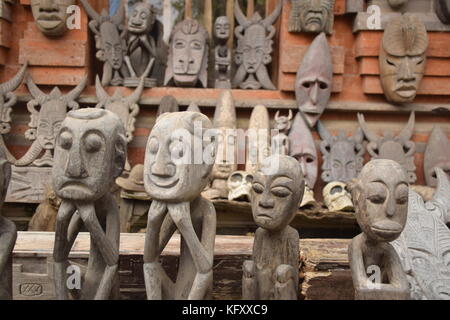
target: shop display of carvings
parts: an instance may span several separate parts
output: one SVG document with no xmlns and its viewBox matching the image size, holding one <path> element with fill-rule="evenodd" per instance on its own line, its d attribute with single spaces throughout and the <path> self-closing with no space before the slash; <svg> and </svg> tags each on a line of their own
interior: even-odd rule
<svg viewBox="0 0 450 320">
<path fill-rule="evenodd" d="M 55 163 L 53 167 L 53 187 L 57 196 L 62 199 L 57 218 L 53 256 L 54 260 L 54 278 L 56 298 L 60 300 L 67 300 L 69 296 L 67 285 L 67 270 L 69 254 L 78 234 L 83 226 L 89 231 L 91 239 L 91 245 L 88 266 L 81 291 L 81 299 L 94 299 L 98 300 L 117 299 L 119 294 L 118 271 L 120 226 L 119 209 L 110 190 L 116 178 L 120 176 L 124 168 L 127 156 L 127 145 L 124 127 L 121 120 L 111 111 L 94 108 L 86 108 L 70 112 L 61 125 L 55 150 Z"/>
<path fill-rule="evenodd" d="M 406 14 L 391 19 L 385 29 L 382 40 L 379 57 L 380 73 L 381 84 L 386 98 L 390 102 L 398 104 L 411 103 L 415 98 L 424 74 L 426 62 L 426 53 L 428 46 L 428 38 L 427 31 L 423 23 L 418 17 Z"/>
<path fill-rule="evenodd" d="M 264 160 L 259 171 L 255 173 L 252 185 L 251 198 L 253 218 L 258 227 L 255 236 L 252 260 L 245 261 L 243 265 L 242 295 L 244 300 L 296 300 L 298 296 L 299 240 L 298 231 L 289 226 L 297 211 L 298 205 L 303 195 L 303 187 L 305 183 L 299 163 L 295 159 L 285 155 L 272 155 Z M 274 163 L 278 164 L 277 169 L 272 168 Z"/>
<path fill-rule="evenodd" d="M 321 116 L 328 104 L 331 95 L 333 72 L 333 67 L 330 50 L 325 34 L 321 32 L 314 40 L 308 49 L 298 69 L 295 84 L 295 91 L 297 106 L 302 113 L 309 126 L 313 128 Z"/>
<path fill-rule="evenodd" d="M 363 233 L 354 238 L 349 246 L 348 254 L 356 300 L 408 300 L 410 295 L 407 277 L 403 270 L 401 261 L 394 248 L 389 242 L 397 239 L 405 228 L 408 212 L 408 176 L 404 168 L 395 161 L 384 159 L 376 159 L 365 165 L 357 179 L 352 182 L 351 189 L 357 221 Z"/>
<path fill-rule="evenodd" d="M 289 18 L 289 32 L 300 32 L 317 33 L 324 32 L 328 34 L 331 34 L 333 30 L 334 16 L 334 8 L 335 0 L 291 0 L 292 4 L 292 7 Z"/>
<path fill-rule="evenodd" d="M 414 163 L 414 156 L 416 149 L 415 143 L 411 139 L 414 133 L 415 117 L 414 111 L 412 112 L 407 125 L 402 130 L 397 136 L 390 130 L 385 130 L 383 137 L 377 134 L 369 128 L 362 114 L 358 114 L 358 118 L 359 124 L 369 142 L 367 146 L 367 150 L 371 157 L 371 159 L 389 159 L 398 162 L 407 171 L 409 183 L 414 183 L 417 179 L 416 172 L 415 174 L 416 167 Z"/>
<path fill-rule="evenodd" d="M 231 50 L 227 47 L 227 43 L 230 37 L 230 29 L 231 27 L 230 22 L 227 16 L 220 16 L 215 20 L 214 29 L 214 33 L 216 40 L 216 46 L 214 51 L 215 65 L 215 88 L 227 89 L 231 89 L 231 74 L 232 54 Z"/>
<path fill-rule="evenodd" d="M 264 19 L 257 11 L 251 18 L 247 18 L 243 13 L 237 0 L 235 0 L 234 11 L 235 17 L 239 25 L 235 29 L 235 34 L 238 40 L 238 44 L 235 50 L 235 62 L 237 66 L 237 70 L 232 83 L 234 88 L 249 89 L 258 89 L 277 90 L 271 79 L 268 70 L 268 66 L 272 61 L 273 43 L 273 39 L 276 33 L 276 29 L 273 25 L 276 21 L 281 12 L 283 1 L 278 0 L 275 10 Z"/>
<path fill-rule="evenodd" d="M 433 187 L 437 187 L 437 179 L 436 175 L 435 168 L 440 168 L 448 175 L 450 172 L 450 143 L 446 134 L 442 130 L 442 128 L 438 126 L 434 126 L 429 138 L 427 146 L 424 153 L 424 173 L 426 182 L 428 186 Z"/>
<path fill-rule="evenodd" d="M 289 155 L 289 140 L 288 135 L 290 130 L 292 126 L 292 122 L 293 116 L 292 110 L 289 110 L 288 116 L 280 116 L 280 112 L 278 110 L 275 116 L 275 126 L 274 128 L 278 133 L 272 137 L 272 141 L 271 145 L 272 149 L 272 154 Z"/>
<path fill-rule="evenodd" d="M 270 123 L 268 109 L 262 105 L 258 105 L 254 107 L 250 117 L 247 134 L 248 140 L 246 152 L 246 156 L 245 171 L 250 174 L 252 174 L 257 171 L 262 160 L 270 155 Z"/>
<path fill-rule="evenodd" d="M 68 30 L 67 25 L 67 21 L 70 15 L 70 10 L 67 8 L 76 4 L 76 0 L 48 0 L 44 1 L 40 0 L 30 0 L 31 10 L 37 26 L 40 31 L 45 35 L 49 37 L 58 37 L 64 35 Z"/>
<path fill-rule="evenodd" d="M 210 298 L 212 287 L 214 247 L 216 231 L 216 214 L 215 209 L 211 202 L 201 197 L 200 193 L 207 185 L 214 163 L 216 152 L 216 145 L 211 141 L 205 141 L 194 129 L 194 123 L 200 121 L 204 130 L 212 129 L 212 123 L 205 115 L 194 112 L 179 112 L 177 113 L 166 113 L 159 117 L 149 136 L 145 153 L 144 174 L 144 185 L 147 192 L 153 200 L 148 215 L 144 254 L 144 274 L 147 299 L 152 300 L 193 299 L 197 300 Z M 167 244 L 173 233 L 178 230 L 181 235 L 181 244 L 177 275 L 175 283 L 171 280 L 162 266 L 159 259 L 162 250 Z M 202 148 L 202 152 L 209 160 L 196 165 L 192 162 L 174 161 L 171 156 L 173 150 L 184 150 L 182 157 L 188 157 L 194 160 L 194 145 L 199 143 Z M 177 129 L 189 132 L 189 144 L 176 136 Z"/>
</svg>

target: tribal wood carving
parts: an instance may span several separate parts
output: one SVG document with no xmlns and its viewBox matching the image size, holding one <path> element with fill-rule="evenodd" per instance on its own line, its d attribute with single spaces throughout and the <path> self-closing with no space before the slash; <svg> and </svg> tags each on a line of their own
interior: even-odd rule
<svg viewBox="0 0 450 320">
<path fill-rule="evenodd" d="M 258 105 L 254 107 L 250 117 L 247 134 L 246 155 L 246 160 L 245 171 L 250 174 L 252 174 L 257 171 L 262 160 L 270 155 L 270 123 L 268 109 L 262 105 Z"/>
<path fill-rule="evenodd" d="M 216 19 L 214 26 L 214 29 L 216 41 L 216 46 L 214 51 L 215 61 L 215 88 L 231 89 L 231 81 L 230 79 L 231 75 L 232 51 L 228 48 L 227 43 L 230 36 L 230 22 L 228 16 L 221 16 Z"/>
<path fill-rule="evenodd" d="M 289 154 L 289 147 L 290 147 L 288 135 L 290 130 L 292 126 L 292 122 L 293 116 L 292 110 L 289 110 L 288 116 L 280 116 L 280 112 L 278 110 L 275 116 L 275 129 L 279 132 L 272 137 L 272 142 L 271 146 L 272 150 L 272 154 L 276 154 L 287 155 Z"/>
<path fill-rule="evenodd" d="M 37 26 L 40 31 L 45 35 L 49 37 L 58 37 L 63 35 L 68 31 L 67 24 L 71 11 L 67 9 L 76 3 L 76 0 L 30 0 L 31 10 Z"/>
<path fill-rule="evenodd" d="M 450 172 L 450 143 L 446 134 L 442 130 L 442 128 L 438 126 L 434 126 L 433 130 L 429 138 L 428 143 L 426 149 L 424 153 L 424 170 L 426 182 L 428 186 L 433 187 L 437 187 L 437 179 L 435 169 L 436 167 L 440 168 L 448 175 Z"/>
<path fill-rule="evenodd" d="M 292 0 L 292 7 L 289 19 L 289 32 L 298 32 L 317 33 L 324 32 L 328 34 L 331 34 L 333 30 L 334 18 L 334 0 Z"/>
</svg>

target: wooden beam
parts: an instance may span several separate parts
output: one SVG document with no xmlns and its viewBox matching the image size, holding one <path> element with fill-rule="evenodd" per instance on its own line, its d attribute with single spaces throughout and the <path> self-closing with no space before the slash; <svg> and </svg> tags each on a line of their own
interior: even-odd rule
<svg viewBox="0 0 450 320">
<path fill-rule="evenodd" d="M 192 0 L 185 0 L 185 18 L 192 18 Z"/>
<path fill-rule="evenodd" d="M 246 14 L 248 18 L 251 18 L 253 16 L 255 8 L 254 0 L 248 0 L 247 3 L 247 9 Z"/>
<path fill-rule="evenodd" d="M 212 3 L 212 0 L 204 0 L 203 17 L 203 23 L 210 37 L 210 39 L 214 39 L 213 31 L 214 15 Z"/>
<path fill-rule="evenodd" d="M 235 23 L 234 14 L 234 0 L 227 0 L 226 7 L 226 15 L 229 19 L 230 23 L 230 37 L 228 41 L 228 47 L 231 49 L 233 49 L 234 41 L 234 27 Z"/>
</svg>

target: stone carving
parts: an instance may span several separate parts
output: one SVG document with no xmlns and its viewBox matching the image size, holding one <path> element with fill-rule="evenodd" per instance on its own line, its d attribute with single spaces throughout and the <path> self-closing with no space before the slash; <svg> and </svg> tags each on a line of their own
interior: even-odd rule
<svg viewBox="0 0 450 320">
<path fill-rule="evenodd" d="M 415 116 L 414 112 L 412 112 L 407 125 L 396 137 L 393 132 L 389 130 L 384 131 L 384 136 L 380 136 L 376 134 L 368 127 L 362 114 L 358 114 L 358 119 L 360 126 L 369 142 L 367 146 L 367 150 L 371 157 L 371 159 L 389 159 L 397 162 L 404 167 L 408 174 L 408 181 L 412 184 L 418 179 L 415 172 L 416 168 L 414 163 L 415 143 L 411 139 L 414 132 Z"/>
<path fill-rule="evenodd" d="M 262 160 L 270 155 L 270 123 L 268 109 L 262 105 L 256 105 L 251 114 L 247 134 L 246 159 L 245 171 L 250 174 L 252 174 L 257 171 Z"/>
<path fill-rule="evenodd" d="M 313 137 L 309 128 L 299 113 L 298 112 L 294 119 L 291 130 L 289 134 L 290 148 L 290 155 L 298 160 L 301 166 L 307 186 L 311 189 L 313 189 L 317 180 L 318 170 L 318 159 L 316 147 Z"/>
<path fill-rule="evenodd" d="M 428 143 L 426 149 L 424 153 L 424 167 L 425 179 L 428 186 L 432 187 L 436 187 L 437 183 L 436 175 L 435 170 L 436 167 L 441 168 L 448 175 L 450 172 L 450 144 L 447 135 L 443 132 L 441 127 L 435 125 L 429 138 Z"/>
<path fill-rule="evenodd" d="M 334 16 L 334 0 L 292 0 L 292 7 L 289 18 L 289 32 L 300 32 L 317 33 L 324 32 L 328 34 L 331 34 L 333 30 Z"/>
<path fill-rule="evenodd" d="M 12 294 L 13 285 L 12 281 L 12 253 L 17 237 L 17 232 L 15 224 L 5 218 L 0 213 L 0 300 L 12 300 Z M 2 209 L 8 186 L 11 175 L 11 166 L 7 159 L 5 152 L 2 147 L 0 149 L 0 187 L 1 193 L 0 206 L 0 210 Z"/>
<path fill-rule="evenodd" d="M 450 24 L 450 0 L 434 0 L 434 5 L 435 11 L 441 22 L 445 24 Z"/>
<path fill-rule="evenodd" d="M 31 119 L 28 125 L 30 129 L 25 132 L 25 136 L 28 140 L 33 141 L 29 149 L 23 157 L 15 161 L 15 166 L 20 167 L 28 166 L 45 167 L 51 167 L 53 164 L 53 157 L 52 152 L 55 147 L 55 140 L 62 123 L 66 116 L 67 109 L 78 109 L 79 106 L 76 100 L 85 88 L 87 81 L 87 76 L 71 91 L 64 96 L 57 86 L 47 95 L 39 89 L 29 76 L 26 81 L 27 86 L 33 98 L 27 104 L 27 108 L 31 115 Z M 40 106 L 39 110 L 36 108 Z"/>
<path fill-rule="evenodd" d="M 173 85 L 181 87 L 195 87 L 199 84 L 206 89 L 208 82 L 208 73 L 209 37 L 208 32 L 205 27 L 195 20 L 187 18 L 176 25 L 172 31 L 169 49 L 168 64 L 165 75 L 164 86 Z"/>
<path fill-rule="evenodd" d="M 279 132 L 272 137 L 272 154 L 276 154 L 287 155 L 289 154 L 289 140 L 288 135 L 292 125 L 292 119 L 293 117 L 292 110 L 289 110 L 289 116 L 280 116 L 280 112 L 278 110 L 275 116 L 275 129 Z"/>
<path fill-rule="evenodd" d="M 162 85 L 167 59 L 167 47 L 163 40 L 163 34 L 164 32 L 162 23 L 155 19 L 158 14 L 158 10 L 148 2 L 139 1 L 134 4 L 129 13 L 127 28 L 128 33 L 127 46 L 127 54 L 124 59 L 129 71 L 130 77 L 124 79 L 124 86 L 135 87 L 139 85 L 141 76 L 145 78 L 145 87 L 155 87 L 158 83 Z"/>
<path fill-rule="evenodd" d="M 214 207 L 210 201 L 201 197 L 200 193 L 206 187 L 215 159 L 216 145 L 206 139 L 201 130 L 194 130 L 194 123 L 201 123 L 204 132 L 212 128 L 212 123 L 205 115 L 193 112 L 166 113 L 160 117 L 150 133 L 146 150 L 144 168 L 144 187 L 153 200 L 149 210 L 144 253 L 144 276 L 148 300 L 175 299 L 209 299 L 212 288 L 212 273 L 216 227 L 216 215 Z M 176 230 L 181 233 L 181 244 L 178 271 L 175 283 L 170 279 L 160 263 L 160 254 Z M 194 146 L 202 146 L 202 150 L 198 150 L 203 156 L 203 161 L 199 161 L 195 164 L 188 159 L 194 159 Z M 174 151 L 181 150 L 176 154 L 181 158 L 173 158 Z"/>
<path fill-rule="evenodd" d="M 157 118 L 164 113 L 168 112 L 169 113 L 174 112 L 178 112 L 179 110 L 179 106 L 177 100 L 172 96 L 165 96 L 161 99 L 156 116 L 156 118 Z"/>
<path fill-rule="evenodd" d="M 417 193 L 411 190 L 409 194 L 409 201 L 408 218 L 405 229 L 401 236 L 392 243 L 401 259 L 404 271 L 409 281 L 411 298 L 419 300 L 450 300 L 450 274 L 449 270 L 450 246 L 450 231 L 446 224 L 450 223 L 450 184 L 447 176 L 442 169 L 436 168 L 438 184 L 436 192 L 432 200 L 426 203 Z"/>
<path fill-rule="evenodd" d="M 344 131 L 342 129 L 337 136 L 331 135 L 324 125 L 319 120 L 317 130 L 322 140 L 320 147 L 323 159 L 322 172 L 322 180 L 327 183 L 339 181 L 346 183 L 357 176 L 363 167 L 365 148 L 364 144 L 363 146 L 364 134 L 360 127 L 353 136 L 347 137 Z"/>
<path fill-rule="evenodd" d="M 124 127 L 121 120 L 111 111 L 94 108 L 85 108 L 68 113 L 67 118 L 63 121 L 57 140 L 55 151 L 55 163 L 53 167 L 53 188 L 56 194 L 62 201 L 57 217 L 53 255 L 54 259 L 54 275 L 55 291 L 57 299 L 62 300 L 68 299 L 68 293 L 66 284 L 67 276 L 68 257 L 73 244 L 80 230 L 84 226 L 89 231 L 91 239 L 88 267 L 83 285 L 81 289 L 81 299 L 95 300 L 117 299 L 119 294 L 118 271 L 120 227 L 119 209 L 110 191 L 116 178 L 120 176 L 124 168 L 127 156 L 127 145 Z"/>
<path fill-rule="evenodd" d="M 253 218 L 258 227 L 255 236 L 252 260 L 245 261 L 243 267 L 243 281 L 242 288 L 244 300 L 296 300 L 298 296 L 299 248 L 299 236 L 297 231 L 289 225 L 296 213 L 298 205 L 303 195 L 304 180 L 300 166 L 295 159 L 285 155 L 273 155 L 264 160 L 260 170 L 255 174 L 252 186 L 251 199 Z M 275 162 L 279 167 L 274 171 L 270 168 Z"/>
<path fill-rule="evenodd" d="M 386 98 L 390 102 L 399 104 L 406 103 L 410 103 L 415 99 L 419 86 L 424 74 L 426 59 L 426 51 L 428 47 L 428 38 L 426 28 L 419 18 L 411 15 L 405 14 L 391 19 L 387 25 L 383 35 L 379 58 L 381 84 Z"/>
<path fill-rule="evenodd" d="M 227 90 L 222 93 L 218 101 L 218 105 L 216 107 L 213 122 L 214 129 L 217 129 L 218 147 L 216 159 L 216 163 L 213 168 L 211 176 L 212 180 L 210 185 L 201 195 L 208 199 L 228 199 L 228 187 L 227 180 L 232 173 L 237 170 L 237 151 L 236 112 L 234 102 L 231 90 Z"/>
<path fill-rule="evenodd" d="M 239 200 L 249 200 L 251 187 L 252 187 L 253 175 L 248 173 L 244 171 L 236 171 L 230 175 L 227 182 L 228 190 L 229 190 L 228 195 L 228 200 L 232 201 Z"/>
<path fill-rule="evenodd" d="M 230 22 L 227 16 L 220 16 L 215 20 L 214 29 L 216 41 L 216 45 L 214 53 L 215 61 L 215 88 L 227 89 L 231 89 L 230 72 L 231 71 L 232 55 L 231 50 L 227 47 L 227 43 L 230 36 Z"/>
<path fill-rule="evenodd" d="M 409 288 L 407 279 L 404 273 L 400 259 L 390 242 L 398 238 L 405 227 L 408 211 L 408 177 L 404 168 L 394 161 L 385 159 L 376 159 L 365 165 L 357 179 L 353 181 L 350 187 L 355 205 L 355 212 L 358 223 L 363 233 L 354 238 L 349 246 L 348 254 L 355 291 L 355 299 L 360 300 L 398 300 L 409 299 Z"/>
<path fill-rule="evenodd" d="M 335 182 L 331 182 L 326 185 L 323 190 L 323 194 L 324 202 L 326 206 L 329 210 L 333 212 L 344 211 L 353 211 L 354 207 L 353 206 L 352 199 L 350 193 L 348 192 L 346 184 L 342 182 L 337 181 Z"/>
<path fill-rule="evenodd" d="M 314 40 L 308 49 L 297 72 L 295 87 L 295 94 L 298 107 L 310 127 L 314 127 L 327 106 L 331 95 L 332 85 L 333 71 L 331 55 L 327 40 L 325 34 L 321 33 Z"/>
<path fill-rule="evenodd" d="M 74 0 L 48 0 L 44 1 L 40 0 L 30 0 L 31 10 L 37 26 L 40 31 L 45 35 L 49 37 L 58 37 L 64 35 L 68 29 L 67 26 L 67 22 L 70 15 L 70 10 L 68 11 L 68 7 L 75 5 L 76 1 Z"/>
<path fill-rule="evenodd" d="M 257 11 L 250 20 L 243 13 L 237 0 L 234 6 L 235 17 L 239 25 L 235 29 L 235 34 L 238 40 L 238 44 L 235 53 L 235 62 L 237 66 L 237 70 L 232 84 L 234 88 L 249 89 L 258 89 L 262 88 L 270 90 L 276 90 L 275 86 L 272 82 L 267 67 L 272 62 L 273 40 L 277 30 L 273 26 L 281 12 L 283 1 L 279 0 L 277 6 L 273 12 L 264 19 L 263 19 Z"/>
<path fill-rule="evenodd" d="M 87 0 L 80 0 L 87 14 L 91 20 L 89 23 L 89 27 L 94 34 L 97 51 L 96 56 L 98 60 L 103 62 L 102 86 L 110 85 L 115 86 L 119 86 L 123 85 L 124 77 L 128 76 L 128 71 L 124 59 L 127 50 L 125 38 L 126 34 L 126 30 L 123 24 L 125 17 L 125 11 L 123 1 L 121 1 L 121 4 L 115 15 L 111 17 L 105 8 L 100 15 L 92 8 Z"/>
</svg>

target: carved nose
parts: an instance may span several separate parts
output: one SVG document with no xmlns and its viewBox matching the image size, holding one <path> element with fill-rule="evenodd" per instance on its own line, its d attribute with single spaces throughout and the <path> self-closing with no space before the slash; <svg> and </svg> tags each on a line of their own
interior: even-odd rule
<svg viewBox="0 0 450 320">
<path fill-rule="evenodd" d="M 56 11 L 58 10 L 57 6 L 54 2 L 53 0 L 41 0 L 40 3 L 40 11 L 49 12 Z"/>
<path fill-rule="evenodd" d="M 405 81 L 413 81 L 415 80 L 415 76 L 408 59 L 407 59 L 401 64 L 400 69 L 400 75 L 399 79 Z"/>
<path fill-rule="evenodd" d="M 88 174 L 80 155 L 74 155 L 74 153 L 70 153 L 68 161 L 66 167 L 66 176 L 73 178 L 84 178 L 88 176 Z"/>
<path fill-rule="evenodd" d="M 263 199 L 259 201 L 259 206 L 266 209 L 270 209 L 274 208 L 274 200 L 272 199 Z"/>
<path fill-rule="evenodd" d="M 318 100 L 319 83 L 315 82 L 312 88 L 310 93 L 311 101 L 314 105 L 316 105 Z"/>
<path fill-rule="evenodd" d="M 387 217 L 393 217 L 396 211 L 396 208 L 395 201 L 394 197 L 389 197 L 387 204 L 386 213 Z"/>
<path fill-rule="evenodd" d="M 165 178 L 170 177 L 172 177 L 175 173 L 175 166 L 172 164 L 166 164 L 166 165 L 156 162 L 155 162 L 152 167 L 152 174 L 156 175 L 156 176 Z"/>
</svg>

